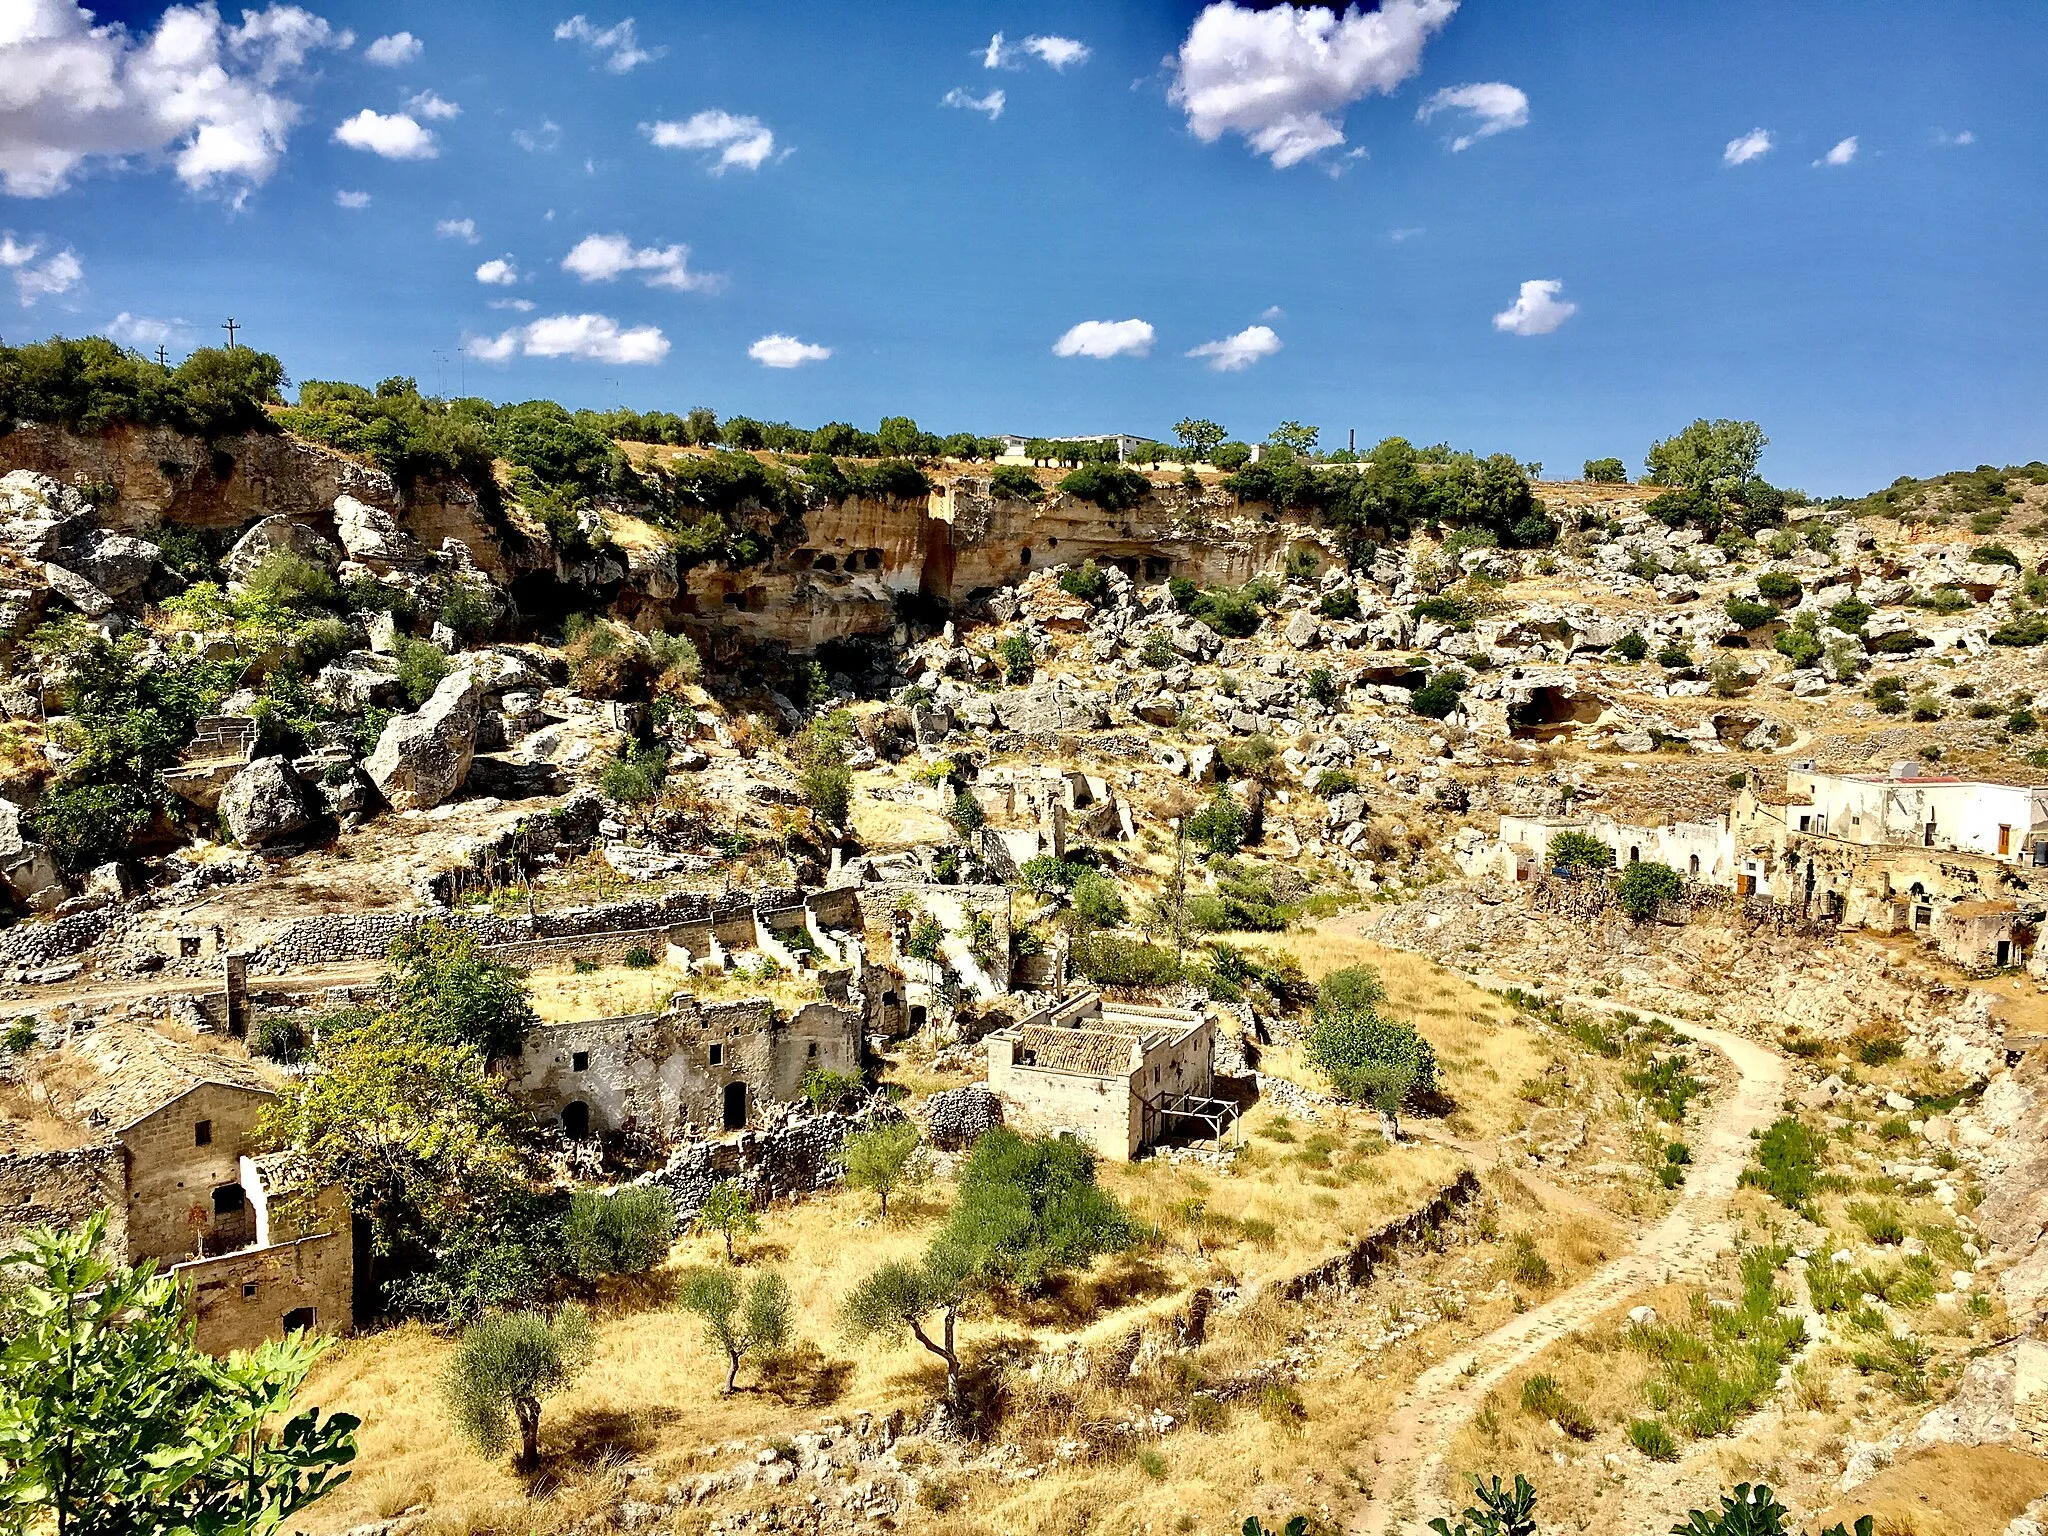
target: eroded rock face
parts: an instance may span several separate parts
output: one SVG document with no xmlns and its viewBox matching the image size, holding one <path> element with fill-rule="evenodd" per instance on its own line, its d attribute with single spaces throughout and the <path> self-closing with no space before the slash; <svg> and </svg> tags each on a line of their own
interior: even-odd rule
<svg viewBox="0 0 2048 1536">
<path fill-rule="evenodd" d="M 36 911 L 51 911 L 69 895 L 59 866 L 46 848 L 28 838 L 24 830 L 21 809 L 9 801 L 0 800 L 0 881 L 18 904 Z"/>
<path fill-rule="evenodd" d="M 364 770 L 394 810 L 429 809 L 450 798 L 466 781 L 475 748 L 475 739 L 481 716 L 483 690 L 474 672 L 463 668 L 446 677 L 418 712 L 396 716 L 388 723 Z"/>
<path fill-rule="evenodd" d="M 333 509 L 337 534 L 350 559 L 378 570 L 417 563 L 423 553 L 413 539 L 401 531 L 391 514 L 349 495 L 336 498 Z"/>
<path fill-rule="evenodd" d="M 159 548 L 141 538 L 94 529 L 57 556 L 59 563 L 80 575 L 102 591 L 118 598 L 146 585 L 156 574 L 162 560 Z"/>
<path fill-rule="evenodd" d="M 306 524 L 281 514 L 264 518 L 243 534 L 222 562 L 222 568 L 232 579 L 245 580 L 275 553 L 286 552 L 296 554 L 330 571 L 339 563 L 340 553 L 330 541 Z"/>
<path fill-rule="evenodd" d="M 220 798 L 219 812 L 230 837 L 241 847 L 255 847 L 304 829 L 308 819 L 304 798 L 298 780 L 283 757 L 269 757 L 248 764 L 229 781 Z"/>
</svg>

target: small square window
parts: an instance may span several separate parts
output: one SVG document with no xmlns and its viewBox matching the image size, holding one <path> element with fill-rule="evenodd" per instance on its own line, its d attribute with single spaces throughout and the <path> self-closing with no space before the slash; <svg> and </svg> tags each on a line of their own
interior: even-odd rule
<svg viewBox="0 0 2048 1536">
<path fill-rule="evenodd" d="M 709 1064 L 713 1066 L 721 1065 L 723 1061 L 723 1043 L 715 1042 L 709 1045 Z"/>
<path fill-rule="evenodd" d="M 253 1299 L 257 1292 L 257 1286 L 255 1282 L 244 1282 L 242 1286 L 242 1295 L 244 1299 Z"/>
<path fill-rule="evenodd" d="M 587 1070 L 589 1065 L 589 1053 L 585 1051 L 577 1051 L 572 1053 L 572 1071 L 580 1073 Z"/>
<path fill-rule="evenodd" d="M 815 1041 L 808 1044 L 807 1053 L 808 1058 L 815 1059 L 819 1056 L 819 1046 Z"/>
<path fill-rule="evenodd" d="M 203 1119 L 195 1122 L 194 1133 L 194 1146 L 207 1146 L 212 1144 L 212 1125 L 210 1119 Z"/>
</svg>

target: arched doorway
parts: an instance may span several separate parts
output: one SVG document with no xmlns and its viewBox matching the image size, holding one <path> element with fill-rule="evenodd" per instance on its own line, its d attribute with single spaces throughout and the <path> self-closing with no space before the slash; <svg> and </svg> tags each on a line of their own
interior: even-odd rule
<svg viewBox="0 0 2048 1536">
<path fill-rule="evenodd" d="M 1640 862 L 1641 858 L 1640 847 L 1637 845 L 1632 845 L 1629 850 L 1628 862 L 1632 864 Z"/>
<path fill-rule="evenodd" d="M 723 1128 L 729 1131 L 743 1129 L 747 1121 L 747 1088 L 744 1082 L 735 1081 L 727 1084 L 724 1089 L 723 1104 Z"/>
<path fill-rule="evenodd" d="M 590 1111 L 587 1103 L 579 1100 L 570 1102 L 563 1107 L 561 1118 L 564 1133 L 573 1140 L 586 1140 L 590 1133 Z"/>
<path fill-rule="evenodd" d="M 296 1331 L 309 1332 L 315 1330 L 317 1318 L 316 1309 L 311 1307 L 300 1307 L 287 1311 L 282 1320 L 282 1328 L 287 1334 Z"/>
</svg>

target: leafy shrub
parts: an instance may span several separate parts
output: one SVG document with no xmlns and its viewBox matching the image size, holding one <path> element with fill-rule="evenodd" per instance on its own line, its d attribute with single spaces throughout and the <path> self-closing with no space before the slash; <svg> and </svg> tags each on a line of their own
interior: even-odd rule
<svg viewBox="0 0 2048 1536">
<path fill-rule="evenodd" d="M 1150 493 L 1150 484 L 1142 474 L 1119 465 L 1102 463 L 1088 463 L 1076 468 L 1059 482 L 1058 490 L 1093 503 L 1111 512 L 1124 510 L 1136 505 Z"/>
<path fill-rule="evenodd" d="M 1081 600 L 1096 604 L 1106 594 L 1108 586 L 1107 576 L 1093 559 L 1088 559 L 1081 566 L 1064 569 L 1058 579 L 1058 584 L 1062 592 Z"/>
<path fill-rule="evenodd" d="M 1243 589 L 1216 588 L 1198 592 L 1190 601 L 1187 608 L 1189 614 L 1217 634 L 1227 638 L 1243 638 L 1256 633 L 1264 619 L 1259 604 Z"/>
<path fill-rule="evenodd" d="M 2007 547 L 1993 542 L 1974 548 L 1969 557 L 1973 562 L 2005 566 L 2016 571 L 2021 568 L 2021 563 L 2017 555 Z"/>
<path fill-rule="evenodd" d="M 1175 664 L 1177 656 L 1168 633 L 1163 629 L 1154 629 L 1146 637 L 1140 648 L 1139 657 L 1142 664 L 1155 670 L 1167 670 Z"/>
<path fill-rule="evenodd" d="M 1555 834 L 1548 845 L 1547 862 L 1551 869 L 1605 871 L 1613 867 L 1613 852 L 1606 843 L 1588 833 L 1566 830 Z"/>
<path fill-rule="evenodd" d="M 1343 769 L 1331 768 L 1322 770 L 1313 784 L 1313 793 L 1326 799 L 1355 790 L 1358 783 L 1351 773 Z"/>
<path fill-rule="evenodd" d="M 1786 572 L 1769 571 L 1759 575 L 1756 583 L 1760 597 L 1772 603 L 1786 603 L 1795 602 L 1803 596 L 1803 586 L 1797 578 Z"/>
<path fill-rule="evenodd" d="M 1409 1095 L 1426 1098 L 1436 1090 L 1436 1061 L 1432 1047 L 1413 1027 L 1381 1017 L 1375 1007 L 1324 1008 L 1321 1003 L 1304 1037 L 1304 1054 L 1308 1061 L 1343 1091 L 1342 1083 L 1348 1073 L 1376 1063 L 1403 1067 L 1411 1073 Z"/>
<path fill-rule="evenodd" d="M 1130 937 L 1097 933 L 1076 941 L 1073 951 L 1073 965 L 1082 976 L 1096 985 L 1118 987 L 1145 987 L 1169 985 L 1187 977 L 1187 967 L 1171 948 Z"/>
<path fill-rule="evenodd" d="M 606 797 L 621 804 L 635 806 L 645 805 L 659 798 L 667 772 L 667 755 L 664 749 L 653 745 L 644 745 L 620 753 L 604 766 L 599 775 L 599 787 Z"/>
<path fill-rule="evenodd" d="M 1875 612 L 1874 606 L 1860 599 L 1851 597 L 1834 604 L 1828 611 L 1828 622 L 1836 629 L 1852 634 L 1860 634 L 1863 626 Z"/>
<path fill-rule="evenodd" d="M 1583 479 L 1596 483 L 1627 483 L 1627 472 L 1623 461 L 1616 456 L 1583 461 Z"/>
<path fill-rule="evenodd" d="M 1636 663 L 1642 661 L 1648 653 L 1648 643 L 1640 633 L 1632 631 L 1625 635 L 1611 647 L 1612 653 L 1629 663 Z"/>
<path fill-rule="evenodd" d="M 1794 1117 L 1786 1116 L 1775 1121 L 1759 1140 L 1757 1150 L 1758 1167 L 1743 1170 L 1742 1183 L 1764 1188 L 1771 1196 L 1792 1210 L 1802 1211 L 1812 1193 L 1820 1166 L 1821 1137 Z"/>
<path fill-rule="evenodd" d="M 1689 651 L 1681 644 L 1674 642 L 1668 642 L 1659 651 L 1656 658 L 1658 665 L 1673 670 L 1688 668 L 1693 665 L 1693 659 Z"/>
<path fill-rule="evenodd" d="M 1249 827 L 1248 817 L 1243 806 L 1226 786 L 1218 786 L 1207 805 L 1187 820 L 1187 836 L 1210 855 L 1233 855 L 1240 849 Z"/>
<path fill-rule="evenodd" d="M 675 1225 L 673 1206 L 666 1192 L 657 1188 L 628 1186 L 609 1192 L 580 1189 L 573 1195 L 563 1225 L 563 1248 L 569 1269 L 585 1281 L 608 1275 L 641 1274 L 661 1262 L 668 1252 Z"/>
<path fill-rule="evenodd" d="M 1358 618 L 1361 608 L 1355 589 L 1348 585 L 1334 588 L 1322 596 L 1318 605 L 1318 611 L 1323 617 L 1338 620 Z"/>
<path fill-rule="evenodd" d="M 1035 672 L 1035 661 L 1029 636 L 1020 631 L 1014 631 L 1002 637 L 997 646 L 997 654 L 1004 664 L 1006 681 L 1014 685 L 1028 684 Z"/>
<path fill-rule="evenodd" d="M 991 489 L 996 495 L 1033 502 L 1043 499 L 1044 488 L 1029 470 L 1017 465 L 999 465 L 994 470 L 991 479 Z"/>
<path fill-rule="evenodd" d="M 2016 616 L 1993 630 L 1989 638 L 1993 644 L 2016 647 L 2032 647 L 2048 642 L 2048 616 L 2037 611 Z"/>
<path fill-rule="evenodd" d="M 1626 1436 L 1633 1447 L 1652 1461 L 1670 1461 L 1676 1459 L 1678 1453 L 1675 1441 L 1669 1431 L 1659 1420 L 1638 1418 L 1629 1421 L 1625 1427 Z"/>
<path fill-rule="evenodd" d="M 1411 695 L 1410 706 L 1414 713 L 1425 718 L 1443 720 L 1456 710 L 1461 700 L 1467 677 L 1453 668 L 1435 673 L 1425 684 Z"/>
<path fill-rule="evenodd" d="M 1768 604 L 1732 596 L 1724 603 L 1724 611 L 1729 619 L 1744 631 L 1752 630 L 1779 618 L 1779 611 Z"/>
<path fill-rule="evenodd" d="M 1471 604 L 1462 599 L 1447 594 L 1424 599 L 1411 607 L 1411 615 L 1419 620 L 1428 620 L 1444 624 L 1461 631 L 1470 630 L 1476 616 Z"/>
<path fill-rule="evenodd" d="M 1334 673 L 1328 667 L 1317 667 L 1310 670 L 1304 679 L 1306 692 L 1313 701 L 1326 707 L 1331 707 L 1336 704 L 1339 692 L 1337 680 Z"/>
</svg>

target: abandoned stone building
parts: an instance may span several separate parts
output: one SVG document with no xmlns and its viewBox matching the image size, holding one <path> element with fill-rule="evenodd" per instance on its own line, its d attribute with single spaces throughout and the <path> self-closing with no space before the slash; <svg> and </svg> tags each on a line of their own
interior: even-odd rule
<svg viewBox="0 0 2048 1536">
<path fill-rule="evenodd" d="M 0 1242 L 30 1223 L 76 1224 L 102 1208 L 109 1212 L 108 1249 L 123 1262 L 153 1261 L 187 1281 L 200 1344 L 213 1351 L 252 1345 L 296 1329 L 344 1332 L 354 1323 L 354 1240 L 346 1204 L 331 1190 L 299 1199 L 288 1162 L 254 1155 L 256 1123 L 275 1094 L 239 1050 L 188 1043 L 143 1027 L 104 1026 L 67 1045 L 23 1090 L 27 1113 L 0 1122 Z"/>
<path fill-rule="evenodd" d="M 1047 1133 L 1072 1133 L 1107 1158 L 1126 1162 L 1170 1133 L 1217 1138 L 1235 1117 L 1235 1106 L 1214 1096 L 1213 1025 L 1206 1012 L 1104 1002 L 1099 992 L 1087 991 L 1048 1006 L 986 1039 L 988 1087 L 1002 1103 L 1007 1122 Z"/>
<path fill-rule="evenodd" d="M 804 1076 L 813 1069 L 856 1075 L 861 1067 L 863 1009 L 848 994 L 845 972 L 828 973 L 825 998 L 784 1013 L 767 997 L 709 1003 L 683 992 L 663 1012 L 544 1025 L 530 1032 L 514 1075 L 514 1090 L 544 1123 L 557 1125 L 572 1139 L 622 1140 L 659 1153 L 698 1135 L 744 1130 L 756 1124 L 763 1109 L 800 1098 Z"/>
</svg>

